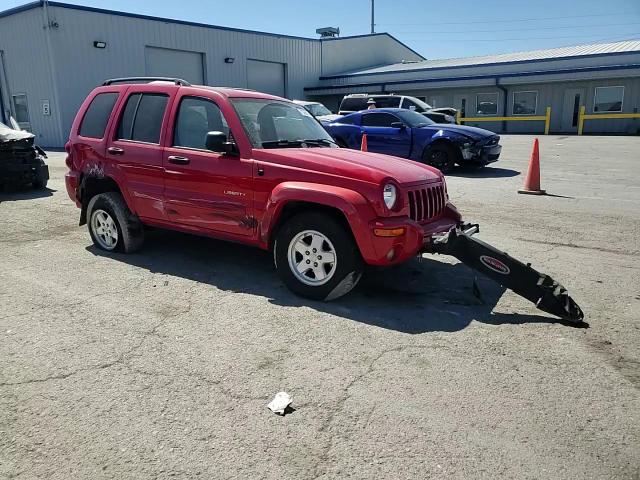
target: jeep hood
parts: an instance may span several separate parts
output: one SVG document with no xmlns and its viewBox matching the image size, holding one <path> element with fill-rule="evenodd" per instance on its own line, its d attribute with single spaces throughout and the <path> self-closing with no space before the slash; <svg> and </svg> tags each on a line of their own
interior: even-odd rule
<svg viewBox="0 0 640 480">
<path fill-rule="evenodd" d="M 282 148 L 278 149 L 254 149 L 254 158 L 259 161 L 281 164 L 312 171 L 334 175 L 372 183 L 380 183 L 386 179 L 391 178 L 402 184 L 421 182 L 427 183 L 440 180 L 442 176 L 439 170 L 416 162 L 392 156 L 343 148 Z"/>
<path fill-rule="evenodd" d="M 497 135 L 493 132 L 480 128 L 475 127 L 458 125 L 448 124 L 434 124 L 429 126 L 426 128 L 433 129 L 440 129 L 446 131 L 453 132 L 457 134 L 463 135 L 474 140 L 479 140 L 484 138 L 491 137 Z"/>
</svg>

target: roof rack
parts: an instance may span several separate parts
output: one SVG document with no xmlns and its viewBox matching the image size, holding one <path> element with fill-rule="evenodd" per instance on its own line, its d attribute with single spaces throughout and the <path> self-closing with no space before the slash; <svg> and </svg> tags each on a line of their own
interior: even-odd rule
<svg viewBox="0 0 640 480">
<path fill-rule="evenodd" d="M 171 82 L 176 85 L 183 86 L 191 86 L 191 84 L 183 79 L 166 77 L 123 77 L 119 78 L 109 79 L 104 82 L 102 86 L 107 86 L 116 83 L 133 82 L 131 81 L 141 82 L 164 81 Z"/>
</svg>

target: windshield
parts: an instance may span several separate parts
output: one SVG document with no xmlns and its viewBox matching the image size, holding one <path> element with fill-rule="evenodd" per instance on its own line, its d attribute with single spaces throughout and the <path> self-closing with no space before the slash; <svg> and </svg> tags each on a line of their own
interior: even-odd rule
<svg viewBox="0 0 640 480">
<path fill-rule="evenodd" d="M 265 99 L 236 98 L 231 101 L 254 148 L 316 147 L 323 146 L 335 146 L 335 142 L 317 120 L 302 106 L 289 102 Z"/>
<path fill-rule="evenodd" d="M 401 118 L 405 123 L 411 127 L 419 127 L 431 125 L 435 124 L 435 122 L 421 114 L 411 110 L 402 110 L 394 112 L 397 116 Z"/>
<path fill-rule="evenodd" d="M 323 105 L 319 103 L 315 103 L 317 104 L 309 104 L 305 105 L 305 108 L 313 115 L 317 117 L 318 116 L 330 115 L 333 113 Z"/>
</svg>

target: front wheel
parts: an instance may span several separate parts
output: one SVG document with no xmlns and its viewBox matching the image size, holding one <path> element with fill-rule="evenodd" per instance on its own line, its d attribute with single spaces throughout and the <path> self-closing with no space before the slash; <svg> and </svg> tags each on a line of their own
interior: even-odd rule
<svg viewBox="0 0 640 480">
<path fill-rule="evenodd" d="M 288 220 L 278 233 L 274 247 L 274 258 L 277 271 L 288 288 L 298 295 L 315 300 L 329 301 L 341 297 L 353 289 L 362 275 L 363 263 L 357 247 L 349 231 L 331 216 L 323 213 L 311 212 L 299 214 Z"/>
<path fill-rule="evenodd" d="M 442 144 L 437 144 L 426 149 L 423 155 L 423 162 L 438 169 L 443 173 L 449 173 L 454 167 L 456 159 L 456 152 L 450 145 Z"/>
</svg>

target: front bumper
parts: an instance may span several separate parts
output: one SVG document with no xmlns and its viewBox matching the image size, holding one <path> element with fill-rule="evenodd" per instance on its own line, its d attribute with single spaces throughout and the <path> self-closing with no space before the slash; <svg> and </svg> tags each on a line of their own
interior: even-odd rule
<svg viewBox="0 0 640 480">
<path fill-rule="evenodd" d="M 42 162 L 21 163 L 17 162 L 3 162 L 0 165 L 0 183 L 19 186 L 19 185 L 28 184 L 38 180 L 49 180 L 49 170 L 47 165 Z"/>
<path fill-rule="evenodd" d="M 424 250 L 431 243 L 432 237 L 443 235 L 460 224 L 460 216 L 453 206 L 449 204 L 441 217 L 424 223 L 418 223 L 407 217 L 377 218 L 369 223 L 370 247 L 361 251 L 364 260 L 367 264 L 381 266 L 399 264 L 415 256 Z M 398 236 L 388 237 L 376 235 L 375 230 L 393 230 L 395 229 L 404 229 L 404 233 Z"/>
<path fill-rule="evenodd" d="M 501 153 L 502 146 L 496 142 L 495 144 L 478 146 L 471 146 L 466 149 L 461 148 L 462 163 L 471 164 L 484 165 L 495 162 L 498 160 Z"/>
</svg>

